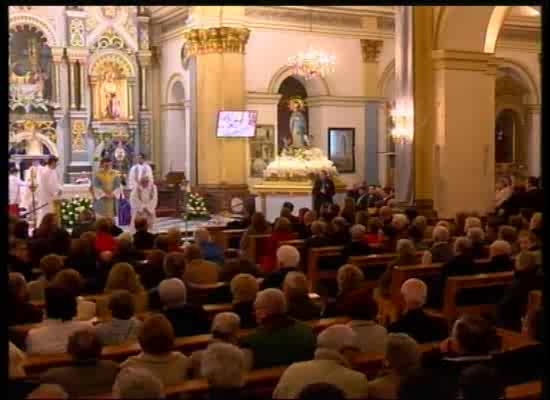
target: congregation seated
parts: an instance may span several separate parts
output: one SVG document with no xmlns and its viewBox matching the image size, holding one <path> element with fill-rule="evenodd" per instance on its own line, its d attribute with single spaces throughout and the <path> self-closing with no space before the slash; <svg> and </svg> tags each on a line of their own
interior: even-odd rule
<svg viewBox="0 0 550 400">
<path fill-rule="evenodd" d="M 168 235 L 166 234 L 160 234 L 155 237 L 154 244 L 153 248 L 156 249 L 160 250 L 166 253 L 170 251 L 170 247 L 171 247 L 170 243 L 170 239 Z M 173 251 L 180 251 L 179 248 Z"/>
<path fill-rule="evenodd" d="M 504 394 L 505 388 L 495 369 L 482 364 L 476 364 L 462 370 L 459 380 L 459 390 L 464 400 L 500 400 Z"/>
<path fill-rule="evenodd" d="M 259 287 L 257 279 L 253 276 L 249 274 L 244 274 L 242 273 L 235 276 L 230 283 L 230 288 L 232 296 L 232 309 L 240 318 L 240 323 L 242 328 L 255 328 L 257 324 L 254 314 L 254 303 Z"/>
<path fill-rule="evenodd" d="M 237 275 L 241 273 L 251 274 L 256 277 L 260 277 L 261 273 L 257 266 L 244 256 L 240 250 L 236 249 L 227 249 L 224 254 L 224 262 L 221 268 L 220 273 L 219 280 L 223 282 L 229 282 Z"/>
<path fill-rule="evenodd" d="M 487 244 L 485 240 L 485 233 L 481 227 L 471 227 L 466 230 L 466 233 L 468 240 L 469 238 L 472 244 L 472 248 L 471 252 L 474 259 L 479 259 L 487 257 L 484 249 Z"/>
<path fill-rule="evenodd" d="M 219 245 L 212 241 L 209 232 L 205 229 L 198 229 L 195 233 L 195 242 L 199 247 L 202 255 L 205 260 L 219 264 L 223 263 L 224 258 L 223 253 L 223 249 Z"/>
<path fill-rule="evenodd" d="M 66 350 L 69 336 L 76 331 L 90 326 L 88 322 L 73 320 L 77 313 L 77 304 L 76 295 L 65 289 L 51 286 L 45 289 L 45 300 L 46 318 L 39 327 L 30 329 L 27 335 L 26 342 L 26 349 L 28 354 L 39 354 L 60 353 Z"/>
<path fill-rule="evenodd" d="M 304 240 L 304 245 L 307 249 L 312 248 L 327 246 L 329 245 L 329 241 L 326 235 L 327 228 L 325 223 L 321 221 L 315 221 L 311 223 L 310 228 L 311 235 Z"/>
<path fill-rule="evenodd" d="M 77 220 L 75 224 L 72 228 L 71 235 L 74 240 L 80 238 L 83 233 L 88 232 L 93 232 L 96 230 L 95 227 L 96 220 L 95 219 L 95 214 L 90 210 L 83 210 L 78 216 Z"/>
<path fill-rule="evenodd" d="M 82 238 L 72 239 L 71 247 L 69 254 L 65 261 L 65 265 L 76 269 L 86 281 L 85 286 L 85 292 L 95 292 L 101 289 L 98 284 L 97 277 L 97 256 L 93 245 L 87 240 Z"/>
<path fill-rule="evenodd" d="M 264 256 L 260 260 L 261 269 L 265 273 L 269 273 L 273 271 L 273 269 L 277 267 L 277 252 L 279 247 L 279 243 L 281 242 L 295 239 L 295 234 L 293 233 L 290 221 L 286 218 L 280 216 L 275 224 L 269 240 L 267 241 Z"/>
<path fill-rule="evenodd" d="M 139 256 L 133 244 L 131 236 L 128 234 L 123 234 L 127 237 L 121 235 L 116 241 L 117 243 L 116 248 L 113 253 L 113 257 L 111 262 L 113 265 L 119 263 L 127 263 L 134 266 L 139 258 Z"/>
<path fill-rule="evenodd" d="M 242 348 L 249 349 L 253 355 L 253 365 L 254 369 L 265 368 L 280 365 L 287 365 L 293 362 L 308 360 L 312 358 L 314 352 L 316 339 L 312 327 L 291 318 L 287 315 L 287 305 L 283 292 L 279 289 L 270 288 L 259 292 L 254 303 L 254 312 L 259 326 L 255 331 L 241 338 L 239 343 Z"/>
<path fill-rule="evenodd" d="M 135 367 L 127 367 L 118 374 L 112 388 L 112 392 L 115 398 L 120 399 L 142 399 L 157 400 L 164 399 L 164 386 L 161 380 L 147 369 Z"/>
<path fill-rule="evenodd" d="M 163 251 L 168 252 L 181 251 L 182 239 L 182 233 L 179 228 L 173 227 L 167 230 L 166 237 L 166 249 L 158 247 Z"/>
<path fill-rule="evenodd" d="M 349 257 L 356 256 L 360 256 L 367 255 L 371 254 L 371 249 L 369 245 L 364 240 L 366 233 L 366 228 L 362 225 L 356 224 L 349 229 L 350 233 L 350 241 L 347 242 L 342 253 L 343 257 L 347 260 Z"/>
<path fill-rule="evenodd" d="M 376 321 L 378 314 L 378 305 L 370 292 L 363 289 L 358 289 L 353 292 L 347 297 L 341 307 L 343 314 L 351 318 L 347 325 L 350 326 L 357 335 L 358 341 L 358 346 L 361 352 L 376 352 L 385 347 L 387 339 L 387 331 L 385 327 L 381 325 Z"/>
<path fill-rule="evenodd" d="M 303 219 L 303 223 L 305 227 L 305 236 L 304 238 L 306 239 L 312 235 L 312 225 L 317 219 L 317 215 L 315 211 L 313 210 L 307 210 L 304 214 Z"/>
<path fill-rule="evenodd" d="M 140 269 L 139 274 L 140 281 L 143 285 L 145 289 L 150 290 L 158 286 L 161 281 L 166 278 L 166 274 L 164 266 L 167 255 L 164 251 L 157 249 L 153 249 L 147 254 L 146 261 L 146 265 Z M 181 273 L 176 277 L 181 278 L 184 269 L 182 267 Z M 179 254 L 183 257 L 183 253 L 173 252 L 172 254 Z"/>
<path fill-rule="evenodd" d="M 115 264 L 109 272 L 104 289 L 105 294 L 117 290 L 126 290 L 135 295 L 144 293 L 144 288 L 139 279 L 138 275 L 131 264 L 125 263 L 121 263 Z"/>
<path fill-rule="evenodd" d="M 281 288 L 282 284 L 287 273 L 294 271 L 298 271 L 298 266 L 300 262 L 300 253 L 295 247 L 288 245 L 283 245 L 276 250 L 276 269 L 265 275 L 264 279 L 261 285 L 261 289 L 274 288 Z"/>
<path fill-rule="evenodd" d="M 29 302 L 29 294 L 26 281 L 23 275 L 17 272 L 9 272 L 8 289 L 8 294 L 9 298 L 8 307 L 8 326 L 31 323 L 36 323 L 41 322 L 43 317 L 42 310 Z"/>
<path fill-rule="evenodd" d="M 390 333 L 384 346 L 385 361 L 389 368 L 389 372 L 369 382 L 368 387 L 368 398 L 372 400 L 397 400 L 399 388 L 401 380 L 405 378 L 414 371 L 420 367 L 422 355 L 417 342 L 405 333 Z"/>
<path fill-rule="evenodd" d="M 328 239 L 329 245 L 334 246 L 343 246 L 348 244 L 351 238 L 349 226 L 346 220 L 342 217 L 337 216 L 333 218 L 328 227 Z"/>
<path fill-rule="evenodd" d="M 200 249 L 197 245 L 191 244 L 185 248 L 184 252 L 186 263 L 185 271 L 183 276 L 184 282 L 195 284 L 212 284 L 219 281 L 219 266 L 212 262 L 204 259 Z"/>
<path fill-rule="evenodd" d="M 408 229 L 410 221 L 407 215 L 402 213 L 397 213 L 392 216 L 391 226 L 395 229 L 397 239 L 406 238 L 408 233 Z"/>
<path fill-rule="evenodd" d="M 505 241 L 501 240 L 496 240 L 489 246 L 490 261 L 484 269 L 484 271 L 479 271 L 482 272 L 489 273 L 504 272 L 513 270 L 514 261 L 511 256 L 512 254 L 512 249 L 509 243 Z"/>
<path fill-rule="evenodd" d="M 382 237 L 380 233 L 382 229 L 382 224 L 381 220 L 377 217 L 373 217 L 368 219 L 366 237 L 366 241 L 368 245 L 373 246 L 373 245 L 377 246 L 381 245 Z M 360 212 L 363 214 L 368 217 L 368 214 L 365 212 Z"/>
<path fill-rule="evenodd" d="M 158 290 L 163 309 L 162 313 L 166 317 L 173 327 L 176 336 L 179 337 L 195 335 L 207 332 L 209 327 L 208 318 L 206 313 L 202 306 L 192 304 L 187 301 L 187 290 L 185 285 L 179 278 L 172 278 L 162 281 L 159 285 Z"/>
<path fill-rule="evenodd" d="M 32 271 L 33 267 L 29 250 L 29 245 L 26 240 L 18 239 L 14 239 L 10 247 L 8 254 L 8 262 L 9 270 L 13 272 L 17 272 L 22 274 L 25 278 L 27 282 L 32 281 L 33 277 Z"/>
<path fill-rule="evenodd" d="M 72 295 L 76 297 L 77 303 L 77 314 L 74 319 L 81 320 L 89 320 L 96 316 L 96 303 L 85 299 L 81 296 L 85 285 L 84 280 L 80 274 L 75 269 L 68 268 L 57 273 L 53 280 L 51 285 L 69 291 Z"/>
<path fill-rule="evenodd" d="M 413 223 L 408 227 L 407 232 L 407 238 L 412 241 L 416 249 L 420 251 L 423 250 L 428 250 L 429 248 L 427 244 L 424 240 L 424 231 L 415 224 Z"/>
<path fill-rule="evenodd" d="M 329 327 L 319 334 L 313 360 L 296 362 L 288 367 L 281 377 L 273 393 L 273 399 L 296 399 L 300 393 L 308 384 L 317 383 L 328 383 L 339 387 L 345 394 L 347 399 L 367 398 L 368 388 L 367 377 L 363 373 L 352 370 L 354 357 L 359 350 L 356 333 L 349 326 L 338 324 Z"/>
<path fill-rule="evenodd" d="M 509 243 L 512 249 L 512 254 L 516 255 L 519 251 L 519 247 L 517 241 L 518 237 L 518 233 L 515 227 L 508 225 L 501 225 L 498 230 L 497 240 L 501 240 L 505 241 Z"/>
<path fill-rule="evenodd" d="M 206 349 L 202 350 L 197 350 L 192 353 L 190 358 L 191 360 L 192 376 L 196 378 L 203 377 L 201 370 L 201 366 L 204 354 L 213 344 L 220 343 L 226 343 L 234 345 L 237 345 L 238 341 L 238 334 L 240 327 L 240 319 L 238 315 L 233 312 L 220 312 L 213 319 L 210 332 L 212 336 Z M 252 366 L 252 356 L 250 352 L 243 353 L 243 365 L 242 367 L 244 371 L 249 371 Z"/>
<path fill-rule="evenodd" d="M 131 293 L 126 290 L 117 290 L 112 292 L 109 299 L 108 306 L 113 319 L 99 323 L 96 327 L 96 331 L 99 339 L 103 345 L 114 345 L 123 343 L 127 341 L 136 339 L 141 325 L 141 321 L 135 317 L 135 301 Z"/>
<path fill-rule="evenodd" d="M 149 253 L 146 266 L 143 270 L 142 274 L 146 275 L 148 269 L 153 269 L 155 275 L 160 275 L 159 268 L 160 268 L 165 279 L 175 278 L 182 279 L 185 268 L 185 255 L 180 252 L 173 252 L 166 254 L 163 251 L 154 249 Z M 162 307 L 158 292 L 158 285 L 148 289 L 148 303 L 149 309 L 156 310 L 160 310 Z"/>
<path fill-rule="evenodd" d="M 447 277 L 465 275 L 469 275 L 477 273 L 472 252 L 472 244 L 469 238 L 464 237 L 460 237 L 455 240 L 454 247 L 454 254 L 452 258 L 442 266 L 441 273 L 442 281 L 445 282 Z"/>
<path fill-rule="evenodd" d="M 329 317 L 339 315 L 345 312 L 345 307 L 347 303 L 347 298 L 353 294 L 355 290 L 360 290 L 365 280 L 363 272 L 356 266 L 352 264 L 346 264 L 339 268 L 337 272 L 336 282 L 337 284 L 337 294 L 335 300 L 332 302 L 327 304 L 324 313 L 324 317 Z"/>
<path fill-rule="evenodd" d="M 137 217 L 134 222 L 134 226 L 136 231 L 133 236 L 133 241 L 135 249 L 139 251 L 153 249 L 155 240 L 155 235 L 148 231 L 149 228 L 147 219 L 143 217 Z"/>
<path fill-rule="evenodd" d="M 147 370 L 157 378 L 165 385 L 169 385 L 178 383 L 188 378 L 190 374 L 190 359 L 181 353 L 173 350 L 175 335 L 172 325 L 168 319 L 163 315 L 155 314 L 146 318 L 138 334 L 138 341 L 141 349 L 141 353 L 135 356 L 130 357 L 119 366 L 123 372 L 126 368 L 142 368 Z"/>
<path fill-rule="evenodd" d="M 298 320 L 305 321 L 319 319 L 321 315 L 321 308 L 310 299 L 308 293 L 308 284 L 306 276 L 302 272 L 292 271 L 286 275 L 282 285 L 282 289 L 286 299 L 287 305 L 287 315 Z"/>
<path fill-rule="evenodd" d="M 71 398 L 101 394 L 110 391 L 114 383 L 119 370 L 118 364 L 112 361 L 100 359 L 103 345 L 98 336 L 93 328 L 89 328 L 76 331 L 68 338 L 67 352 L 71 357 L 73 361 L 72 365 L 60 367 L 51 368 L 40 375 L 40 381 L 44 383 L 55 384 L 60 385 Z"/>
<path fill-rule="evenodd" d="M 441 340 L 448 336 L 448 328 L 445 321 L 427 315 L 423 308 L 426 302 L 428 294 L 428 289 L 426 284 L 422 281 L 415 278 L 411 278 L 404 282 L 401 288 L 401 293 L 404 303 L 404 309 L 402 315 L 394 322 L 388 326 L 388 332 L 401 333 L 406 333 L 419 343 L 426 343 Z"/>
<path fill-rule="evenodd" d="M 385 298 L 389 298 L 393 272 L 394 267 L 399 266 L 405 266 L 416 265 L 417 263 L 416 249 L 413 242 L 408 239 L 399 239 L 396 246 L 397 258 L 388 264 L 385 270 L 379 279 L 378 286 L 379 294 Z"/>
</svg>

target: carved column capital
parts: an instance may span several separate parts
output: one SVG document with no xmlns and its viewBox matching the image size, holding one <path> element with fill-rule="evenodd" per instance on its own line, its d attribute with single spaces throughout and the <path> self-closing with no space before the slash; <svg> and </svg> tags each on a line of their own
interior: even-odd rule
<svg viewBox="0 0 550 400">
<path fill-rule="evenodd" d="M 383 42 L 382 40 L 378 40 L 360 39 L 363 59 L 364 62 L 374 63 L 378 61 L 378 57 L 380 53 L 382 48 Z"/>
<path fill-rule="evenodd" d="M 85 151 L 85 147 L 84 136 L 86 132 L 86 125 L 85 120 L 77 119 L 71 121 L 71 146 L 73 152 L 80 152 Z"/>
<path fill-rule="evenodd" d="M 59 64 L 63 62 L 63 58 L 65 53 L 65 49 L 62 47 L 53 47 L 51 48 L 52 56 L 52 62 L 55 63 L 59 63 Z"/>
<path fill-rule="evenodd" d="M 185 52 L 186 56 L 201 54 L 220 53 L 244 53 L 246 45 L 250 35 L 250 30 L 246 28 L 218 27 L 204 29 L 191 29 L 184 33 L 185 41 Z"/>
</svg>

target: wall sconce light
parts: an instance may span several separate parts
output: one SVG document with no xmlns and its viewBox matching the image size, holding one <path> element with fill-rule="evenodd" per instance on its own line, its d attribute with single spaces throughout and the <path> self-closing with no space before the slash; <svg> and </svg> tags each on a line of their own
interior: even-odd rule
<svg viewBox="0 0 550 400">
<path fill-rule="evenodd" d="M 393 126 L 390 134 L 395 143 L 411 143 L 413 139 L 413 117 L 412 113 L 401 108 L 396 107 L 390 111 L 390 115 L 392 120 Z"/>
</svg>

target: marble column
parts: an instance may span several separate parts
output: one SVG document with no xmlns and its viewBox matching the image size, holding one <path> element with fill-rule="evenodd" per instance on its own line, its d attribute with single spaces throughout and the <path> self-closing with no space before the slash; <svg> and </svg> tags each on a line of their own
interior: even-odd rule
<svg viewBox="0 0 550 400">
<path fill-rule="evenodd" d="M 436 112 L 434 120 L 436 153 L 434 169 L 434 178 L 436 182 L 434 193 L 435 207 L 440 217 L 447 218 L 455 216 L 458 211 L 475 211 L 484 214 L 491 210 L 494 202 L 494 166 L 495 84 L 496 64 L 494 56 L 486 53 L 451 50 L 433 50 Z"/>
<path fill-rule="evenodd" d="M 197 95 L 196 132 L 197 173 L 199 185 L 245 185 L 247 176 L 246 153 L 246 140 L 242 138 L 221 139 L 216 137 L 216 121 L 218 113 L 221 109 L 232 110 L 245 109 L 244 52 L 249 35 L 249 30 L 245 28 L 214 27 L 206 29 L 191 29 L 185 32 L 185 54 L 195 58 L 195 77 L 197 84 L 196 91 Z"/>
<path fill-rule="evenodd" d="M 541 105 L 539 104 L 527 105 L 527 123 L 529 131 L 528 138 L 528 172 L 530 176 L 541 176 Z"/>
<path fill-rule="evenodd" d="M 87 65 L 84 59 L 79 61 L 80 79 L 80 110 L 86 110 L 87 106 L 86 90 L 87 74 Z"/>
<path fill-rule="evenodd" d="M 77 85 L 76 78 L 76 60 L 72 59 L 69 59 L 69 77 L 70 81 L 69 86 L 70 109 L 75 111 L 76 107 L 76 89 Z"/>
<path fill-rule="evenodd" d="M 52 101 L 54 105 L 54 108 L 58 108 L 61 103 L 61 89 L 60 91 L 61 79 L 60 69 L 63 61 L 64 49 L 62 48 L 52 48 L 52 65 L 53 69 L 52 78 Z"/>
</svg>

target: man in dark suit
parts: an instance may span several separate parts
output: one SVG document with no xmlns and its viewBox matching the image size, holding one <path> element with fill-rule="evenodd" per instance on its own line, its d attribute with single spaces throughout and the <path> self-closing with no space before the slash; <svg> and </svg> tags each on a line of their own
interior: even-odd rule
<svg viewBox="0 0 550 400">
<path fill-rule="evenodd" d="M 368 206 L 368 201 L 369 193 L 368 193 L 366 185 L 363 184 L 359 187 L 358 192 L 358 197 L 356 201 L 356 210 L 367 210 Z"/>
<path fill-rule="evenodd" d="M 312 193 L 314 210 L 319 214 L 321 206 L 325 203 L 333 204 L 333 198 L 335 194 L 335 186 L 333 181 L 329 177 L 325 171 L 321 171 L 319 178 L 315 181 Z"/>
<path fill-rule="evenodd" d="M 423 309 L 427 299 L 427 285 L 422 281 L 415 278 L 411 278 L 404 282 L 401 287 L 401 291 L 405 304 L 405 310 L 402 316 L 388 327 L 388 332 L 401 333 L 406 333 L 419 343 L 426 343 L 445 339 L 448 335 L 448 328 L 445 320 L 431 317 L 426 314 Z"/>
<path fill-rule="evenodd" d="M 544 196 L 542 191 L 539 187 L 539 179 L 535 177 L 530 176 L 527 181 L 526 193 L 524 195 L 524 203 L 521 207 L 531 209 L 537 212 L 542 212 L 544 205 Z"/>
</svg>

